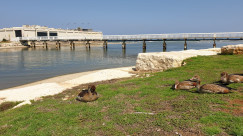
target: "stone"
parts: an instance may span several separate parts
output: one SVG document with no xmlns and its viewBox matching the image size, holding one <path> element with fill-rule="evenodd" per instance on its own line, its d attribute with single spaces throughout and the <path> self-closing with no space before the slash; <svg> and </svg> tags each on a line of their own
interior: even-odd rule
<svg viewBox="0 0 243 136">
<path fill-rule="evenodd" d="M 195 57 L 199 55 L 201 56 L 216 55 L 219 53 L 215 51 L 201 50 L 185 50 L 187 51 L 182 51 L 164 52 L 146 53 L 139 53 L 136 62 L 136 70 L 139 71 L 163 71 L 172 68 L 174 68 L 182 66 L 184 64 L 183 61 L 188 58 Z M 220 50 L 220 47 L 219 49 L 216 50 Z"/>
<path fill-rule="evenodd" d="M 229 45 L 221 47 L 221 54 L 226 55 L 242 54 L 243 54 L 243 44 L 239 44 L 237 45 Z"/>
</svg>

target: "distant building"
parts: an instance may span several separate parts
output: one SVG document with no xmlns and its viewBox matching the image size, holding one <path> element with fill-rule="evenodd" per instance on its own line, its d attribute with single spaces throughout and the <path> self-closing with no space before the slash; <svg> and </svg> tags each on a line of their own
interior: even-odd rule
<svg viewBox="0 0 243 136">
<path fill-rule="evenodd" d="M 49 28 L 44 26 L 34 25 L 23 25 L 22 27 L 18 27 L 6 28 L 0 29 L 0 41 L 2 41 L 4 39 L 12 41 L 17 41 L 18 39 L 18 37 L 49 37 L 53 36 L 64 37 L 80 37 L 78 36 L 86 37 L 90 37 L 90 36 L 94 37 L 98 39 L 102 39 L 103 37 L 103 33 L 101 32 L 96 32 L 91 29 L 77 29 L 73 30 L 65 29 L 61 29 Z"/>
</svg>

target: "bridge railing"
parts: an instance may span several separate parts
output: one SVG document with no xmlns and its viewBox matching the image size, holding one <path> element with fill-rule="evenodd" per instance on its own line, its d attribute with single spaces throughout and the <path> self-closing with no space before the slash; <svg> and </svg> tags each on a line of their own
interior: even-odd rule
<svg viewBox="0 0 243 136">
<path fill-rule="evenodd" d="M 165 34 L 147 34 L 129 35 L 103 35 L 103 37 L 91 36 L 93 35 L 87 36 L 73 36 L 69 37 L 59 36 L 50 36 L 32 37 L 20 37 L 15 40 L 34 40 L 39 41 L 48 40 L 52 41 L 53 40 L 145 40 L 172 39 L 205 39 L 222 38 L 226 39 L 227 38 L 243 38 L 243 32 L 223 32 L 221 33 L 183 33 Z"/>
<path fill-rule="evenodd" d="M 105 40 L 140 40 L 147 39 L 145 40 L 160 39 L 193 39 L 212 38 L 243 38 L 243 32 L 227 32 L 223 33 L 187 33 L 169 34 L 149 34 L 131 35 L 104 35 L 103 38 Z"/>
</svg>

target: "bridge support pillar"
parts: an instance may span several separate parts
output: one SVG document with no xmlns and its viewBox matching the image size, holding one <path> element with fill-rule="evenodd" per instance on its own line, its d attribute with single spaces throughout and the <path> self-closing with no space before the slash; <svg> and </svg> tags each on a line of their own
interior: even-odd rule
<svg viewBox="0 0 243 136">
<path fill-rule="evenodd" d="M 147 50 L 146 49 L 146 40 L 143 40 L 143 49 Z"/>
<path fill-rule="evenodd" d="M 167 51 L 166 50 L 166 39 L 163 39 L 163 52 Z"/>
<path fill-rule="evenodd" d="M 70 49 L 72 49 L 73 41 L 71 41 L 69 42 L 70 46 Z"/>
<path fill-rule="evenodd" d="M 122 49 L 126 49 L 126 44 L 125 40 L 123 40 L 122 45 Z"/>
<path fill-rule="evenodd" d="M 214 38 L 214 41 L 213 48 L 216 48 L 216 38 Z"/>
<path fill-rule="evenodd" d="M 56 43 L 56 48 L 59 49 L 60 48 L 60 44 L 58 40 Z"/>
<path fill-rule="evenodd" d="M 107 49 L 108 43 L 106 39 L 103 44 L 103 48 L 106 49 Z"/>
<path fill-rule="evenodd" d="M 31 43 L 31 47 L 34 47 L 35 49 L 35 41 L 31 41 L 30 45 Z"/>
<path fill-rule="evenodd" d="M 36 48 L 36 44 L 34 40 L 33 43 L 34 48 Z"/>
<path fill-rule="evenodd" d="M 88 41 L 86 41 L 86 48 L 89 48 L 90 50 L 90 42 Z"/>
<path fill-rule="evenodd" d="M 187 50 L 187 41 L 186 43 L 187 39 L 185 39 L 184 48 L 184 50 Z"/>
<path fill-rule="evenodd" d="M 44 44 L 43 49 L 45 46 L 46 50 L 48 48 L 48 44 L 47 41 L 43 41 L 45 42 L 42 44 Z"/>
<path fill-rule="evenodd" d="M 73 41 L 72 45 L 72 49 L 75 49 L 75 43 Z"/>
</svg>

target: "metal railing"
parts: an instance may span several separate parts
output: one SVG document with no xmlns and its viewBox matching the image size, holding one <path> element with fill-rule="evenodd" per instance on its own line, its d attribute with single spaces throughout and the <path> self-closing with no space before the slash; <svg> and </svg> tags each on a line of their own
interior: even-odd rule
<svg viewBox="0 0 243 136">
<path fill-rule="evenodd" d="M 147 39 L 145 40 L 163 39 L 205 39 L 210 38 L 208 39 L 219 38 L 243 38 L 243 32 L 227 32 L 223 33 L 185 33 L 167 34 L 149 34 L 131 35 L 104 35 L 103 38 L 105 40 L 140 40 Z"/>
<path fill-rule="evenodd" d="M 147 34 L 129 35 L 103 35 L 103 37 L 93 36 L 73 36 L 69 37 L 59 36 L 50 36 L 32 37 L 20 37 L 12 40 L 34 40 L 39 41 L 48 40 L 52 41 L 59 40 L 146 40 L 167 39 L 205 39 L 224 38 L 243 38 L 243 32 L 223 32 L 221 33 L 183 33 L 165 34 Z"/>
</svg>

